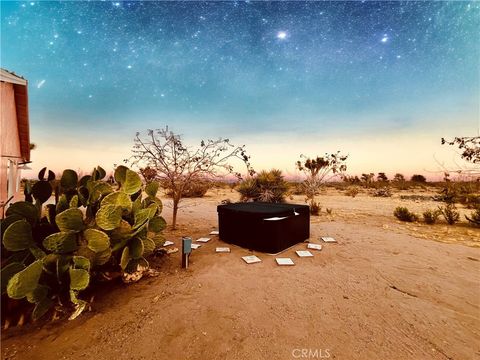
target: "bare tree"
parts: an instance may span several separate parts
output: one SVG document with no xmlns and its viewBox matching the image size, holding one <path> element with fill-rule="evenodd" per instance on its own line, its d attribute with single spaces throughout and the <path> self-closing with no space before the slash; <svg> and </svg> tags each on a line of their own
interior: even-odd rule
<svg viewBox="0 0 480 360">
<path fill-rule="evenodd" d="M 460 164 L 455 161 L 455 169 L 448 169 L 443 163 L 437 162 L 441 167 L 447 179 L 450 173 L 456 173 L 462 176 L 472 177 L 474 178 L 480 176 L 480 136 L 476 136 L 474 137 L 456 137 L 452 140 L 441 139 L 441 143 L 442 145 L 446 144 L 452 146 L 457 146 L 461 153 L 459 154 L 461 159 L 466 163 Z"/>
<path fill-rule="evenodd" d="M 245 146 L 233 146 L 228 139 L 220 138 L 216 140 L 201 141 L 200 146 L 194 149 L 183 144 L 181 136 L 170 131 L 168 127 L 147 131 L 147 135 L 142 137 L 140 133 L 136 133 L 131 159 L 125 160 L 140 169 L 150 168 L 156 171 L 155 179 L 159 181 L 172 195 L 173 205 L 172 228 L 176 229 L 177 213 L 184 190 L 197 181 L 214 180 L 229 174 L 233 174 L 241 179 L 241 174 L 234 171 L 233 166 L 228 162 L 236 157 L 246 165 L 249 172 L 253 172 L 250 166 L 249 159 L 245 151 Z"/>
<path fill-rule="evenodd" d="M 460 156 L 463 159 L 469 162 L 476 163 L 480 163 L 480 135 L 475 137 L 455 137 L 452 141 L 448 141 L 443 138 L 441 140 L 442 145 L 445 144 L 452 146 L 456 145 L 462 152 Z"/>
</svg>

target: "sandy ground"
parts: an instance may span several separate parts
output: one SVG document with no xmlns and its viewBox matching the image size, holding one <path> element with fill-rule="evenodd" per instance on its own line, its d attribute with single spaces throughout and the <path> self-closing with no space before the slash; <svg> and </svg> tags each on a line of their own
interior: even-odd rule
<svg viewBox="0 0 480 360">
<path fill-rule="evenodd" d="M 152 261 L 153 266 L 161 271 L 160 277 L 144 279 L 134 285 L 108 284 L 95 298 L 91 311 L 72 321 L 61 320 L 28 325 L 2 332 L 2 359 L 295 359 L 480 359 L 480 231 L 464 223 L 454 226 L 399 223 L 391 214 L 396 206 L 403 205 L 417 212 L 438 206 L 436 202 L 403 200 L 396 194 L 391 198 L 372 198 L 363 193 L 352 199 L 332 190 L 319 198 L 324 208 L 333 208 L 332 214 L 312 218 L 310 242 L 319 243 L 319 236 L 334 236 L 339 242 L 325 245 L 313 258 L 299 259 L 294 251 L 306 248 L 306 244 L 298 244 L 281 255 L 294 259 L 296 266 L 278 267 L 273 256 L 256 253 L 264 262 L 247 266 L 240 257 L 252 252 L 232 245 L 230 254 L 215 254 L 215 246 L 228 246 L 215 237 L 192 254 L 189 270 L 181 270 L 179 253 Z M 223 199 L 237 200 L 238 195 L 228 190 L 214 190 L 203 199 L 188 199 L 179 216 L 179 229 L 165 233 L 179 247 L 181 235 L 205 236 L 217 226 L 216 205 Z M 297 196 L 289 201 L 302 203 L 303 199 Z M 165 215 L 168 221 L 170 209 L 166 208 Z"/>
</svg>

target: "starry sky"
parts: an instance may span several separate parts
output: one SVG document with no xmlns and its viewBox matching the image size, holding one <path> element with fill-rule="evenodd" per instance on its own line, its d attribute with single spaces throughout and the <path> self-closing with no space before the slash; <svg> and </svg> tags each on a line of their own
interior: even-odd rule
<svg viewBox="0 0 480 360">
<path fill-rule="evenodd" d="M 99 163 L 107 169 L 128 156 L 135 132 L 167 125 L 193 145 L 203 138 L 228 137 L 233 143 L 246 145 L 256 169 L 277 167 L 290 175 L 295 175 L 294 164 L 300 154 L 314 155 L 341 150 L 350 155 L 348 173 L 379 172 L 423 173 L 436 170 L 435 159 L 448 162 L 453 159 L 452 150 L 440 145 L 440 137 L 476 136 L 479 130 L 480 68 L 480 2 L 368 2 L 353 1 L 347 2 L 135 2 L 7 2 L 1 1 L 1 66 L 29 79 L 31 140 L 38 145 L 32 156 L 34 170 L 46 166 L 59 170 L 63 168 L 88 169 Z"/>
</svg>

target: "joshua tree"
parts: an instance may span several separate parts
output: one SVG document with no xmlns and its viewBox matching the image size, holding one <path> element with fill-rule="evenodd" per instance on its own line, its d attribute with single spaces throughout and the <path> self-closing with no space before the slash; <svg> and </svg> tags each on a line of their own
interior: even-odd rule
<svg viewBox="0 0 480 360">
<path fill-rule="evenodd" d="M 253 174 L 244 146 L 233 146 L 228 139 L 220 138 L 216 140 L 201 141 L 199 148 L 190 148 L 183 144 L 181 136 L 170 131 L 167 127 L 160 129 L 147 131 L 147 135 L 142 137 L 140 133 L 136 134 L 131 158 L 126 160 L 141 169 L 149 168 L 156 171 L 155 177 L 171 195 L 173 200 L 173 207 L 172 228 L 176 227 L 177 214 L 180 202 L 186 188 L 199 181 L 210 180 L 232 173 L 241 179 L 240 173 L 234 171 L 233 166 L 228 163 L 235 158 L 240 159 L 247 167 L 248 172 Z"/>
<path fill-rule="evenodd" d="M 400 173 L 396 173 L 393 179 L 394 182 L 404 182 L 405 180 L 405 179 L 404 175 Z"/>
<path fill-rule="evenodd" d="M 377 176 L 377 181 L 382 182 L 388 182 L 388 178 L 384 172 L 379 172 Z"/>
<path fill-rule="evenodd" d="M 326 153 L 323 157 L 310 158 L 300 154 L 300 159 L 296 163 L 296 167 L 306 175 L 306 179 L 304 180 L 303 185 L 306 197 L 312 208 L 319 204 L 315 203 L 315 198 L 319 193 L 321 188 L 324 183 L 334 177 L 346 171 L 346 161 L 349 155 L 341 155 L 339 150 L 335 154 L 330 154 Z"/>
<path fill-rule="evenodd" d="M 370 186 L 374 180 L 375 173 L 368 173 L 370 174 L 364 173 L 362 173 L 361 178 L 361 180 L 365 183 L 365 187 L 370 187 Z"/>
</svg>

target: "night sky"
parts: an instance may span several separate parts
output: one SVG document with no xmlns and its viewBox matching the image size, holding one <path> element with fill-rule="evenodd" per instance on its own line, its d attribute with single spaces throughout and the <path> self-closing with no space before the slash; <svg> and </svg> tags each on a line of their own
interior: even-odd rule
<svg viewBox="0 0 480 360">
<path fill-rule="evenodd" d="M 440 145 L 440 137 L 477 135 L 479 127 L 480 2 L 109 2 L 41 2 L 1 2 L 1 66 L 29 79 L 31 137 L 38 147 L 32 154 L 33 168 L 88 168 L 98 163 L 108 168 L 128 156 L 135 132 L 168 125 L 192 144 L 204 137 L 223 136 L 247 145 L 256 169 L 277 167 L 293 175 L 295 161 L 301 153 L 312 155 L 339 150 L 350 154 L 350 173 L 387 171 L 411 173 L 435 170 L 434 158 L 451 161 L 451 150 Z"/>
</svg>

